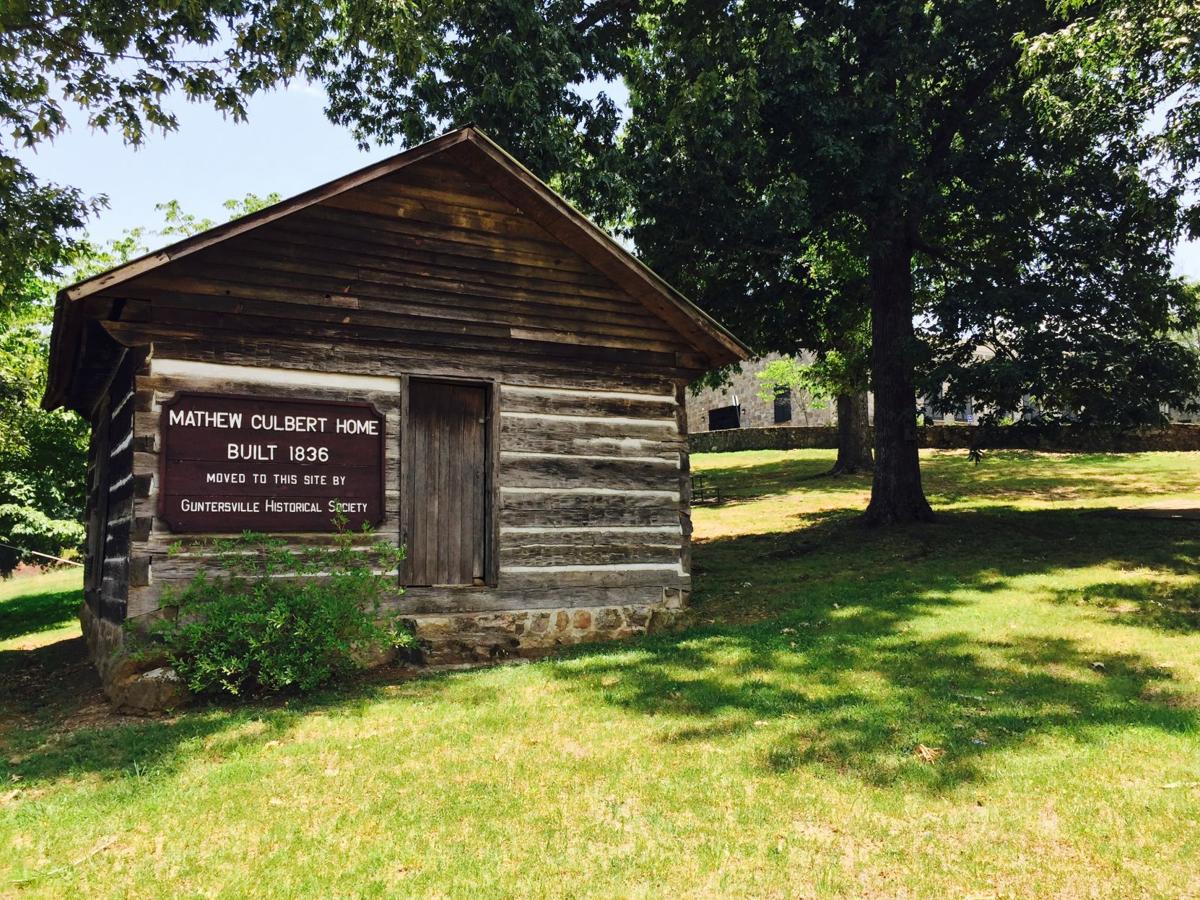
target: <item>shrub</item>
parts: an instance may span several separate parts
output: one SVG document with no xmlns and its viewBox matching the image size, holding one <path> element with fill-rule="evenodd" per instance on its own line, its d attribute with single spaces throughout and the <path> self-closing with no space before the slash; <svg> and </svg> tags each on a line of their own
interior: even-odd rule
<svg viewBox="0 0 1200 900">
<path fill-rule="evenodd" d="M 400 592 L 395 574 L 405 552 L 379 540 L 367 545 L 346 529 L 344 517 L 337 517 L 338 529 L 328 544 L 295 551 L 280 539 L 248 532 L 236 538 L 212 542 L 204 546 L 222 573 L 216 576 L 202 570 L 182 589 L 166 593 L 162 605 L 176 607 L 176 617 L 159 622 L 154 629 L 158 651 L 164 652 L 189 689 L 197 693 L 274 693 L 291 690 L 309 691 L 360 668 L 362 659 L 384 647 L 415 648 L 415 638 L 396 613 L 381 615 L 384 597 Z"/>
</svg>

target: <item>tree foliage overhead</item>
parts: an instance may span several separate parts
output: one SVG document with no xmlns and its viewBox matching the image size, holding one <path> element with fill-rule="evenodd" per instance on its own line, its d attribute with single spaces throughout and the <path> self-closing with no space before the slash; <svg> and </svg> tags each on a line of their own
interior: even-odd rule
<svg viewBox="0 0 1200 900">
<path fill-rule="evenodd" d="M 47 412 L 39 407 L 45 385 L 51 306 L 30 304 L 20 315 L 9 315 L 0 322 L 0 575 L 7 576 L 20 561 L 47 561 L 29 554 L 28 550 L 56 556 L 72 552 L 83 538 L 81 515 L 84 502 L 88 426 L 78 415 L 62 410 Z"/>
<path fill-rule="evenodd" d="M 87 421 L 69 410 L 45 411 L 39 403 L 45 392 L 51 322 L 58 283 L 27 274 L 21 304 L 0 309 L 0 576 L 7 576 L 18 563 L 47 563 L 39 554 L 60 557 L 73 555 L 84 537 L 82 521 L 86 497 L 86 479 L 89 426 Z M 216 222 L 186 213 L 175 200 L 156 205 L 163 216 L 163 225 L 158 229 L 136 228 L 103 245 L 80 238 L 61 283 L 69 283 L 110 269 L 146 252 L 152 244 L 159 244 L 212 227 Z M 248 214 L 280 199 L 275 193 L 262 197 L 250 194 L 239 200 L 228 200 L 222 205 L 232 219 Z"/>
<path fill-rule="evenodd" d="M 247 99 L 255 93 L 301 75 L 331 85 L 372 80 L 371 71 L 415 67 L 423 52 L 414 5 L 389 2 L 342 3 L 337 0 L 209 0 L 147 3 L 136 0 L 13 0 L 0 4 L 0 304 L 7 305 L 21 292 L 27 274 L 51 278 L 79 249 L 79 227 L 105 203 L 104 198 L 85 199 L 75 188 L 40 183 L 16 155 L 16 149 L 50 141 L 68 127 L 67 107 L 83 109 L 88 127 L 120 133 L 130 145 L 140 144 L 151 130 L 172 131 L 179 124 L 167 101 L 173 95 L 209 105 L 238 121 L 245 119 Z"/>
<path fill-rule="evenodd" d="M 622 184 L 617 171 L 617 136 L 621 112 L 601 86 L 620 77 L 639 4 L 633 0 L 438 0 L 423 4 L 410 38 L 420 50 L 416 63 L 409 57 L 391 63 L 376 57 L 377 66 L 346 67 L 325 80 L 330 96 L 330 116 L 336 123 L 350 126 L 360 141 L 418 143 L 454 126 L 472 123 L 483 129 L 539 176 L 547 180 L 594 215 L 610 218 L 621 213 Z"/>
</svg>

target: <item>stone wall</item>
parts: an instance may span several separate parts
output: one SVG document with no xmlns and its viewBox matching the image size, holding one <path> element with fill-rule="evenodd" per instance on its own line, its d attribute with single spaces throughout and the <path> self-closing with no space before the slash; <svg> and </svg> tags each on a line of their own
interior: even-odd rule
<svg viewBox="0 0 1200 900">
<path fill-rule="evenodd" d="M 836 449 L 837 433 L 835 426 L 815 427 L 801 427 L 776 426 L 763 428 L 745 428 L 689 434 L 689 449 L 691 453 L 729 452 L 743 450 L 774 449 Z"/>
<path fill-rule="evenodd" d="M 574 644 L 616 640 L 647 633 L 666 626 L 680 614 L 687 600 L 686 592 L 672 591 L 662 606 L 611 606 L 414 616 L 409 620 L 423 646 L 422 663 L 432 666 L 488 663 L 508 658 L 537 658 Z"/>
<path fill-rule="evenodd" d="M 1200 451 L 1200 424 L 1173 424 L 1164 427 L 1124 431 L 1112 429 L 1065 426 L 1050 430 L 1039 431 L 1015 426 L 993 432 L 984 446 L 990 449 L 1026 449 L 1053 452 L 1107 452 Z M 688 447 L 692 453 L 721 452 L 762 449 L 836 449 L 836 428 L 830 427 L 813 428 L 776 426 L 764 428 L 748 428 L 691 434 Z M 921 447 L 939 449 L 967 449 L 973 445 L 979 429 L 975 426 L 923 426 L 917 429 Z"/>
</svg>

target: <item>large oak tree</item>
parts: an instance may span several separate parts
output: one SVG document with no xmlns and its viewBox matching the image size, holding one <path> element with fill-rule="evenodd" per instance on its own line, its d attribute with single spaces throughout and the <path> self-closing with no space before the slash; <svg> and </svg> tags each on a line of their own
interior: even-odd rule
<svg viewBox="0 0 1200 900">
<path fill-rule="evenodd" d="M 736 4 L 686 0 L 656 5 L 629 71 L 633 111 L 626 148 L 635 172 L 635 238 L 655 264 L 683 283 L 730 324 L 781 348 L 812 333 L 812 281 L 830 271 L 843 316 L 868 315 L 871 323 L 871 382 L 875 395 L 876 467 L 868 522 L 893 523 L 932 518 L 921 487 L 916 428 L 917 372 L 929 391 L 948 381 L 947 404 L 973 396 L 999 417 L 1029 400 L 1091 420 L 1133 424 L 1154 419 L 1161 403 L 1181 401 L 1198 388 L 1196 356 L 1169 336 L 1193 320 L 1195 308 L 1170 272 L 1171 251 L 1187 216 L 1181 201 L 1195 135 L 1188 135 L 1193 69 L 1172 51 L 1169 36 L 1182 37 L 1187 4 L 1062 4 L 1033 0 L 746 1 Z M 1152 140 L 1151 117 L 1173 103 L 1171 139 Z M 1111 41 L 1106 30 L 1136 8 L 1142 25 Z"/>
<path fill-rule="evenodd" d="M 1172 246 L 1195 215 L 1184 206 L 1184 191 L 1200 153 L 1196 93 L 1196 5 L 1188 0 L 800 0 L 678 0 L 635 3 L 624 0 L 468 0 L 441 8 L 424 23 L 437 38 L 414 72 L 399 68 L 365 92 L 337 94 L 336 117 L 368 135 L 417 139 L 450 124 L 476 120 L 594 214 L 626 225 L 649 261 L 760 349 L 838 351 L 837 336 L 870 327 L 870 384 L 875 393 L 876 465 L 868 521 L 886 523 L 928 519 L 916 443 L 916 398 L 919 385 L 953 403 L 970 394 L 999 416 L 1029 401 L 1093 421 L 1133 424 L 1154 419 L 1162 402 L 1180 403 L 1199 386 L 1195 354 L 1170 337 L 1193 320 L 1194 301 L 1169 274 Z M 588 80 L 621 77 L 631 88 L 632 119 L 620 144 L 614 144 L 615 115 L 606 98 L 583 99 Z"/>
</svg>

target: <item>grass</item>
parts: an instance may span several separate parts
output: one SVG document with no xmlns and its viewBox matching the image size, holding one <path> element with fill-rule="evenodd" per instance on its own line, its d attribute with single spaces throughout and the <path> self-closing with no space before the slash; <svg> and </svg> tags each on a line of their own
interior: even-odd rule
<svg viewBox="0 0 1200 900">
<path fill-rule="evenodd" d="M 68 600 L 47 601 L 62 585 L 1 596 L 0 677 L 33 671 L 40 678 L 0 706 L 0 895 L 317 894 L 365 895 L 1183 896 L 1200 894 L 1200 542 L 1200 520 L 1138 515 L 1138 508 L 1200 507 L 1200 460 L 1193 453 L 1087 457 L 996 452 L 976 470 L 959 454 L 925 454 L 926 483 L 940 522 L 900 532 L 863 530 L 854 519 L 869 487 L 865 479 L 824 480 L 828 452 L 730 453 L 693 459 L 720 487 L 725 503 L 696 510 L 694 621 L 688 629 L 618 646 L 584 648 L 552 661 L 396 683 L 370 682 L 301 701 L 234 707 L 211 705 L 165 719 L 121 722 L 102 712 L 76 639 L 44 644 L 25 629 L 55 634 Z"/>
<path fill-rule="evenodd" d="M 78 622 L 81 582 L 80 569 L 65 568 L 38 576 L 20 576 L 0 583 L 0 651 L 32 649 L 79 634 Z"/>
</svg>

